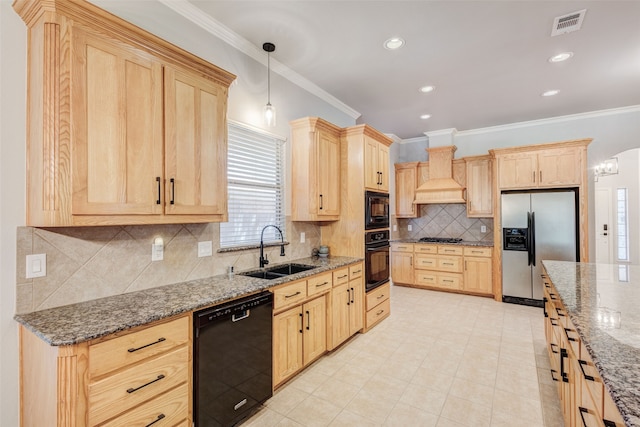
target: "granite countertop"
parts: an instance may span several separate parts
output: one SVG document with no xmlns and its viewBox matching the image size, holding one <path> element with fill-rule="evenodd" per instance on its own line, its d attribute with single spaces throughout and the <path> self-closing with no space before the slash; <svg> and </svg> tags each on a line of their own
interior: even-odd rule
<svg viewBox="0 0 640 427">
<path fill-rule="evenodd" d="M 451 245 L 464 246 L 487 247 L 494 247 L 494 242 L 472 241 L 462 241 L 453 243 L 443 242 L 420 242 L 419 239 L 397 239 L 395 240 L 391 240 L 392 243 L 407 243 L 418 244 L 441 245 Z"/>
<path fill-rule="evenodd" d="M 227 274 L 173 284 L 155 288 L 49 309 L 28 313 L 15 315 L 14 319 L 52 346 L 70 345 L 93 339 L 183 313 L 195 310 L 262 291 L 278 285 L 362 261 L 358 258 L 336 256 L 326 258 L 312 257 L 293 260 L 291 263 L 312 265 L 316 268 L 273 280 L 268 280 L 244 276 L 237 273 L 229 277 Z"/>
<path fill-rule="evenodd" d="M 595 264 L 554 261 L 543 261 L 544 266 L 563 303 L 570 318 L 576 328 L 604 382 L 625 421 L 627 426 L 640 426 L 640 311 L 638 307 L 640 300 L 640 265 L 630 265 Z"/>
</svg>

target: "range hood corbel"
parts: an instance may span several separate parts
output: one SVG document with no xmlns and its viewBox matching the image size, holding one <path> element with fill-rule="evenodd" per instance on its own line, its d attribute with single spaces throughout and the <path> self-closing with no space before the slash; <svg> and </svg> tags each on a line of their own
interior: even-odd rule
<svg viewBox="0 0 640 427">
<path fill-rule="evenodd" d="M 451 146 L 435 147 L 426 149 L 429 155 L 429 179 L 416 189 L 414 204 L 465 203 L 465 188 L 453 179 L 453 173 L 452 162 L 456 146 L 452 145 Z"/>
</svg>

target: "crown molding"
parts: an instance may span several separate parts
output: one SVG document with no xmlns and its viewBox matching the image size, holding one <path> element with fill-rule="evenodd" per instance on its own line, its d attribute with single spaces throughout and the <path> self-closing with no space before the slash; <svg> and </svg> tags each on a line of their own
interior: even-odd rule
<svg viewBox="0 0 640 427">
<path fill-rule="evenodd" d="M 416 137 L 405 139 L 400 140 L 396 143 L 402 144 L 419 143 L 426 143 L 428 140 L 427 136 L 419 136 L 421 137 Z"/>
<path fill-rule="evenodd" d="M 424 132 L 425 135 L 430 138 L 434 137 L 447 136 L 454 136 L 458 134 L 459 133 L 456 128 L 446 128 L 448 129 L 443 129 L 434 131 Z"/>
<path fill-rule="evenodd" d="M 186 0 L 157 0 L 157 1 L 231 46 L 267 67 L 267 60 L 262 49 L 256 46 L 204 12 Z M 298 86 L 321 99 L 356 120 L 361 114 L 341 101 L 275 59 L 271 58 L 271 71 L 275 72 Z"/>
<path fill-rule="evenodd" d="M 554 117 L 529 121 L 519 122 L 508 124 L 489 127 L 460 131 L 455 134 L 457 136 L 466 136 L 512 130 L 535 126 L 555 124 L 577 120 L 581 120 L 627 113 L 640 112 L 640 105 L 633 105 L 631 106 L 581 113 Z M 448 129 L 436 132 L 450 131 Z M 432 131 L 425 134 L 431 135 Z"/>
</svg>

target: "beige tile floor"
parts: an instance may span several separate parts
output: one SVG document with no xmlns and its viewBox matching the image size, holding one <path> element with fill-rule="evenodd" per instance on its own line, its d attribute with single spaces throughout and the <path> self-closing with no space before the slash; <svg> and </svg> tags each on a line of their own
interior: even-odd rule
<svg viewBox="0 0 640 427">
<path fill-rule="evenodd" d="M 245 423 L 242 427 L 283 426 L 388 426 L 559 427 L 563 425 L 556 389 L 550 377 L 543 327 L 542 309 L 495 302 L 491 299 L 392 286 L 392 315 L 366 334 L 358 334 L 337 350 L 323 357 L 277 391 L 261 410 Z"/>
</svg>

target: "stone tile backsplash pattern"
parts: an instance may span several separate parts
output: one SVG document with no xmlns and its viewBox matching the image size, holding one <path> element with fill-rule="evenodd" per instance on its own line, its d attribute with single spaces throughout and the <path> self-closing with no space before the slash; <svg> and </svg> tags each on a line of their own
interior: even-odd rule
<svg viewBox="0 0 640 427">
<path fill-rule="evenodd" d="M 219 223 L 205 224 L 126 226 L 48 228 L 19 227 L 17 233 L 17 290 L 16 313 L 25 313 L 110 296 L 226 273 L 230 265 L 237 271 L 258 267 L 258 249 L 219 253 Z M 273 264 L 310 256 L 313 248 L 320 246 L 320 227 L 314 224 L 293 222 L 287 217 L 286 236 L 289 243 L 285 248 L 286 256 L 280 257 L 280 246 L 265 247 L 265 252 Z M 26 279 L 25 270 L 26 254 L 47 253 L 47 276 L 42 278 Z M 151 245 L 156 237 L 162 237 L 164 242 L 164 260 L 151 262 Z M 197 258 L 197 242 L 209 240 L 213 241 L 213 256 Z M 300 232 L 306 233 L 305 243 L 300 243 Z"/>
<path fill-rule="evenodd" d="M 398 231 L 394 238 L 405 239 L 403 238 L 442 237 L 461 238 L 467 241 L 493 242 L 493 218 L 467 218 L 466 204 L 428 204 L 420 206 L 420 217 L 409 219 L 396 219 L 398 227 Z M 485 225 L 487 229 L 486 233 L 481 233 L 481 225 Z M 412 224 L 412 231 L 408 231 L 408 224 Z"/>
</svg>

